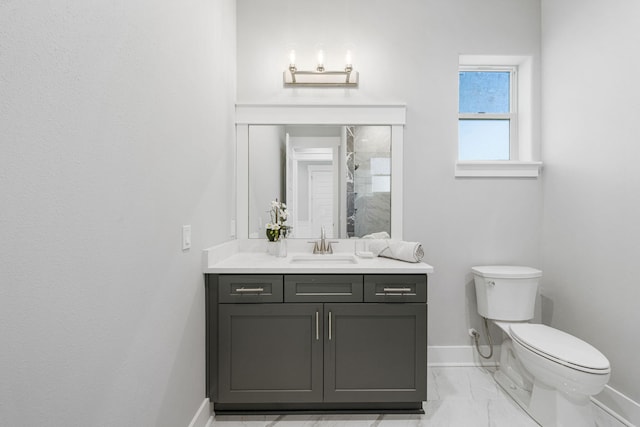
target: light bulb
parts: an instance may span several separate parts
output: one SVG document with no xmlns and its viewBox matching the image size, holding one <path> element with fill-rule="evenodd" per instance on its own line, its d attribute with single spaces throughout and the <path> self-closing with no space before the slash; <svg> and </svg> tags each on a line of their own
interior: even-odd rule
<svg viewBox="0 0 640 427">
<path fill-rule="evenodd" d="M 324 52 L 321 50 L 319 50 L 317 55 L 318 63 L 316 70 L 319 72 L 323 72 L 325 71 L 324 66 Z"/>
<path fill-rule="evenodd" d="M 347 50 L 345 57 L 346 65 L 349 66 L 352 64 L 352 60 L 351 51 L 349 50 Z"/>
<path fill-rule="evenodd" d="M 289 56 L 289 60 L 290 66 L 294 66 L 295 64 L 295 50 L 291 50 Z"/>
</svg>

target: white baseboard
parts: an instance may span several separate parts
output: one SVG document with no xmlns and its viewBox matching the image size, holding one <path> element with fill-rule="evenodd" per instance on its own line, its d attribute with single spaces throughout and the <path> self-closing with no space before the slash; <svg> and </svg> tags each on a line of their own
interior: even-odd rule
<svg viewBox="0 0 640 427">
<path fill-rule="evenodd" d="M 631 427 L 640 426 L 640 403 L 634 401 L 625 395 L 607 385 L 603 391 L 592 399 L 594 403 L 606 412 L 627 426 Z"/>
<path fill-rule="evenodd" d="M 188 426 L 189 427 L 210 427 L 213 423 L 213 418 L 211 412 L 210 402 L 208 398 L 205 398 L 201 405 Z"/>
<path fill-rule="evenodd" d="M 428 346 L 427 353 L 428 366 L 440 367 L 469 366 L 497 366 L 499 361 L 500 349 L 500 345 L 494 345 L 494 353 L 491 359 L 484 359 L 479 356 L 474 346 Z M 490 351 L 489 346 L 481 345 L 480 348 L 484 355 L 488 355 Z"/>
</svg>

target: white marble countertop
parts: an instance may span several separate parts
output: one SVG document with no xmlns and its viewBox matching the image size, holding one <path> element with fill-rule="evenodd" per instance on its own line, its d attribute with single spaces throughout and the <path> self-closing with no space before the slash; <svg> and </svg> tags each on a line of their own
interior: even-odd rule
<svg viewBox="0 0 640 427">
<path fill-rule="evenodd" d="M 304 240 L 293 240 L 287 241 L 288 251 L 287 257 L 276 257 L 267 253 L 265 239 L 248 239 L 231 241 L 204 250 L 203 257 L 203 272 L 217 274 L 424 274 L 433 273 L 433 267 L 425 262 L 411 263 L 382 257 L 362 258 L 353 255 L 353 242 L 348 240 L 340 240 L 339 250 L 335 251 L 334 256 L 344 258 L 353 257 L 353 263 L 335 262 L 335 257 L 320 255 L 313 256 L 325 261 L 296 261 L 296 258 L 309 257 L 312 253 L 311 249 L 313 245 L 308 243 Z"/>
</svg>

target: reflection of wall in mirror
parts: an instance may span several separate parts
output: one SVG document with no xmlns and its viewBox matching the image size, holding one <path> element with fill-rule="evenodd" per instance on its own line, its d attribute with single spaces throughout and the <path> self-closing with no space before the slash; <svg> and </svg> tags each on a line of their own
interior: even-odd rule
<svg viewBox="0 0 640 427">
<path fill-rule="evenodd" d="M 353 218 L 350 236 L 361 237 L 367 234 L 383 231 L 390 233 L 391 202 L 390 185 L 390 149 L 390 128 L 379 126 L 358 126 L 353 128 L 353 153 L 350 154 L 353 160 L 353 203 L 347 206 L 354 211 L 347 213 Z"/>
<path fill-rule="evenodd" d="M 282 128 L 278 126 L 250 126 L 249 169 L 249 206 L 253 208 L 249 212 L 249 235 L 253 238 L 265 238 L 265 226 L 270 220 L 269 209 L 272 201 L 278 198 L 281 202 L 284 198 L 284 145 L 284 133 Z M 273 171 L 280 171 L 278 174 Z"/>
<path fill-rule="evenodd" d="M 355 206 L 357 210 L 355 222 L 355 235 L 359 237 L 369 234 L 384 231 L 391 233 L 389 220 L 390 216 L 390 192 L 381 192 L 357 197 L 355 201 Z"/>
</svg>

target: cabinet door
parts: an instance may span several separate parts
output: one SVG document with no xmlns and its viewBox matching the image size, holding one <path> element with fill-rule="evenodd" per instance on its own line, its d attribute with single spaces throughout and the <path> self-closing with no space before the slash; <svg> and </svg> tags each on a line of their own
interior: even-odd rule
<svg viewBox="0 0 640 427">
<path fill-rule="evenodd" d="M 218 402 L 228 403 L 322 402 L 322 385 L 323 309 L 322 304 L 219 304 L 219 389 Z"/>
<path fill-rule="evenodd" d="M 324 400 L 328 402 L 414 402 L 426 400 L 426 304 L 377 304 L 325 304 L 325 325 L 327 329 L 325 340 Z"/>
</svg>

